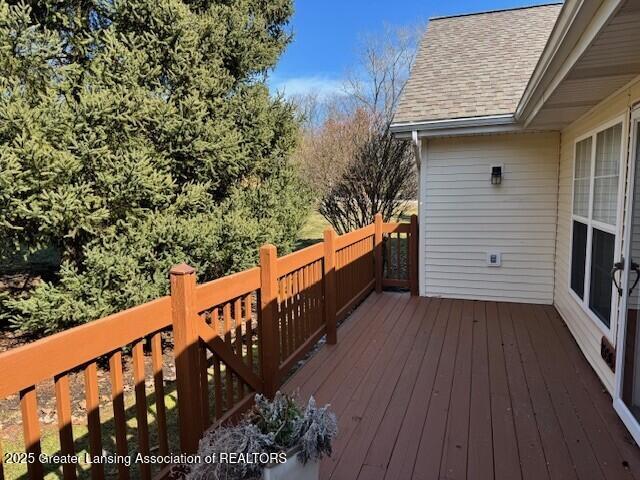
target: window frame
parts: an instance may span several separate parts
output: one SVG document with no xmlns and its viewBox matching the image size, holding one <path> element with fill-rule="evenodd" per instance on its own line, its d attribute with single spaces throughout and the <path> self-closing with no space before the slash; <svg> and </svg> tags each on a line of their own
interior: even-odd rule
<svg viewBox="0 0 640 480">
<path fill-rule="evenodd" d="M 627 152 L 626 148 L 628 139 L 627 118 L 622 114 L 603 123 L 574 139 L 573 148 L 573 157 L 571 177 L 571 207 L 569 219 L 569 265 L 567 283 L 569 293 L 605 337 L 610 341 L 614 341 L 617 329 L 619 296 L 612 282 L 611 287 L 612 291 L 610 324 L 608 328 L 603 322 L 590 308 L 592 250 L 593 246 L 593 228 L 614 235 L 614 262 L 619 259 L 622 251 L 622 239 L 623 219 L 625 203 L 624 199 L 625 189 L 625 176 L 627 165 Z M 597 139 L 597 134 L 619 124 L 621 125 L 621 137 L 616 214 L 616 225 L 610 225 L 593 219 L 593 213 Z M 592 138 L 591 145 L 588 208 L 588 218 L 574 214 L 576 161 L 577 155 L 577 144 L 588 138 Z M 575 220 L 587 226 L 587 231 L 583 298 L 580 298 L 572 288 L 571 283 L 573 260 L 573 224 Z"/>
</svg>

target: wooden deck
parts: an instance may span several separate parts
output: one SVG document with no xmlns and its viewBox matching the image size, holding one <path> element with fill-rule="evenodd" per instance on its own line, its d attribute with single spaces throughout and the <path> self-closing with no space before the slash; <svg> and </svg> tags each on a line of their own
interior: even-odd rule
<svg viewBox="0 0 640 480">
<path fill-rule="evenodd" d="M 337 345 L 323 347 L 283 386 L 286 391 L 298 390 L 304 400 L 312 393 L 320 403 L 330 403 L 340 422 L 333 456 L 322 463 L 322 479 L 509 479 L 640 479 L 640 452 L 611 408 L 611 400 L 553 307 L 487 302 L 420 298 L 396 293 L 372 294 L 339 328 Z"/>
</svg>

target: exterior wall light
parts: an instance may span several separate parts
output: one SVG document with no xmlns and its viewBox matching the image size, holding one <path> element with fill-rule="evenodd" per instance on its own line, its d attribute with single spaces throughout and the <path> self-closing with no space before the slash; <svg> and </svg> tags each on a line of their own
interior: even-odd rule
<svg viewBox="0 0 640 480">
<path fill-rule="evenodd" d="M 500 185 L 502 182 L 502 166 L 491 166 L 491 184 L 494 185 Z"/>
</svg>

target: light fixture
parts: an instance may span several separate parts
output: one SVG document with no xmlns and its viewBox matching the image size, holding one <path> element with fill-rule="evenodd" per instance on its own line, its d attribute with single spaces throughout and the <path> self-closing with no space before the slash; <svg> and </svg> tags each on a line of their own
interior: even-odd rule
<svg viewBox="0 0 640 480">
<path fill-rule="evenodd" d="M 491 184 L 493 185 L 497 185 L 501 184 L 502 180 L 502 166 L 491 166 Z"/>
</svg>

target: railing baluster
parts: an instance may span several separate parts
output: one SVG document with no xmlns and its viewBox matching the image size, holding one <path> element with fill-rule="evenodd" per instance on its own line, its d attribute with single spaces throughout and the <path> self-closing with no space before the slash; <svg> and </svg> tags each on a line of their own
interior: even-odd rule
<svg viewBox="0 0 640 480">
<path fill-rule="evenodd" d="M 401 233 L 397 233 L 396 236 L 396 278 L 400 279 L 403 278 L 401 270 L 401 261 L 400 263 L 401 255 L 401 244 L 402 242 Z"/>
<path fill-rule="evenodd" d="M 286 280 L 284 277 L 278 280 L 278 287 L 279 291 L 278 298 L 278 302 L 279 306 L 278 311 L 280 342 L 280 360 L 284 360 L 286 357 L 288 352 L 287 329 L 287 319 L 286 296 Z"/>
<path fill-rule="evenodd" d="M 303 290 L 303 286 L 299 281 L 302 269 L 293 272 L 292 278 L 292 293 L 294 298 L 293 307 L 294 312 L 293 316 L 294 320 L 293 324 L 294 328 L 292 338 L 293 336 L 294 347 L 291 351 L 295 351 L 302 343 L 302 323 L 304 320 L 301 302 L 301 291 Z"/>
<path fill-rule="evenodd" d="M 252 294 L 249 294 L 244 297 L 245 312 L 246 326 L 246 333 L 245 340 L 246 338 L 247 358 L 248 364 L 253 372 L 254 361 L 253 360 L 253 326 L 252 303 Z"/>
<path fill-rule="evenodd" d="M 111 385 L 111 392 L 114 417 L 116 448 L 118 455 L 123 456 L 128 455 L 125 409 L 124 408 L 124 395 L 122 365 L 122 355 L 120 350 L 112 353 L 109 359 L 109 365 Z M 118 464 L 118 478 L 124 480 L 129 478 L 129 468 L 122 462 Z"/>
<path fill-rule="evenodd" d="M 289 356 L 294 351 L 293 332 L 294 327 L 293 308 L 293 303 L 294 299 L 292 293 L 293 282 L 292 281 L 292 275 L 290 273 L 284 277 L 286 304 L 287 319 L 286 326 L 286 354 L 283 355 L 283 359 Z"/>
<path fill-rule="evenodd" d="M 310 336 L 311 332 L 310 322 L 313 314 L 313 311 L 311 307 L 312 296 L 313 294 L 312 285 L 310 281 L 310 271 L 313 267 L 313 263 L 304 267 L 301 271 L 301 282 L 303 286 L 302 293 L 302 308 L 303 312 L 302 319 L 302 333 L 303 341 Z"/>
<path fill-rule="evenodd" d="M 4 453 L 1 438 L 0 441 L 0 480 L 4 480 L 5 479 L 4 470 Z"/>
<path fill-rule="evenodd" d="M 304 334 L 306 340 L 315 330 L 314 326 L 316 315 L 316 309 L 315 307 L 317 299 L 317 294 L 314 273 L 317 262 L 314 262 L 307 266 L 304 273 L 305 295 L 305 308 L 308 313 L 305 317 L 305 330 Z"/>
<path fill-rule="evenodd" d="M 309 321 L 309 335 L 317 330 L 322 325 L 323 319 L 322 321 L 324 305 L 322 297 L 323 296 L 322 275 L 320 271 L 323 267 L 323 261 L 320 260 L 313 263 L 309 272 L 309 281 L 312 286 L 312 294 L 311 303 L 312 315 Z"/>
<path fill-rule="evenodd" d="M 64 455 L 74 456 L 74 447 L 73 432 L 71 416 L 71 402 L 69 388 L 69 379 L 67 374 L 63 373 L 54 378 L 56 397 L 56 412 L 58 424 L 61 452 Z M 77 478 L 76 469 L 75 465 L 70 462 L 63 463 L 63 475 L 65 480 L 69 479 L 73 480 Z"/>
<path fill-rule="evenodd" d="M 287 304 L 288 319 L 287 322 L 287 354 L 285 357 L 291 354 L 295 350 L 294 331 L 295 316 L 294 303 L 295 300 L 293 290 L 293 276 L 294 275 L 290 274 L 285 277 L 286 286 Z"/>
<path fill-rule="evenodd" d="M 314 279 L 316 283 L 316 321 L 314 331 L 318 329 L 323 323 L 324 310 L 325 300 L 323 293 L 323 262 L 317 262 L 314 271 Z M 337 274 L 336 279 L 337 281 Z"/>
<path fill-rule="evenodd" d="M 222 380 L 221 368 L 220 361 L 217 355 L 213 352 L 212 361 L 213 359 L 214 375 L 215 415 L 217 419 L 222 417 L 224 409 L 223 403 Z M 212 327 L 217 334 L 220 335 L 220 328 L 219 309 L 216 305 L 212 312 Z"/>
<path fill-rule="evenodd" d="M 226 395 L 227 408 L 230 409 L 234 406 L 234 387 L 233 374 L 231 368 L 225 364 L 225 373 Z M 224 338 L 225 342 L 229 348 L 232 348 L 231 341 L 231 322 L 232 316 L 230 303 L 226 303 L 223 308 L 224 330 Z"/>
<path fill-rule="evenodd" d="M 102 456 L 102 449 L 101 428 L 99 406 L 99 389 L 97 377 L 97 366 L 95 362 L 91 362 L 84 368 L 86 407 L 89 435 L 89 450 L 92 457 Z M 93 480 L 102 480 L 104 477 L 104 464 L 100 463 L 91 463 L 91 476 Z"/>
<path fill-rule="evenodd" d="M 243 349 L 243 335 L 242 328 L 243 324 L 242 307 L 242 298 L 237 298 L 234 303 L 235 334 L 235 345 L 236 353 L 242 360 L 244 356 Z M 244 381 L 239 377 L 237 377 L 238 383 L 239 398 L 242 399 L 245 395 L 245 388 Z"/>
<path fill-rule="evenodd" d="M 37 399 L 35 385 L 25 389 L 20 392 L 20 402 L 22 417 L 25 448 L 26 453 L 32 456 L 27 464 L 28 473 L 31 480 L 38 480 L 43 478 L 43 467 L 40 461 L 39 456 L 41 452 L 40 439 L 40 427 L 38 413 Z"/>
<path fill-rule="evenodd" d="M 363 268 L 364 248 L 364 240 L 358 241 L 356 266 L 357 276 L 357 282 L 354 291 L 354 296 L 358 294 L 358 293 L 364 286 Z"/>
<path fill-rule="evenodd" d="M 211 424 L 211 420 L 209 398 L 209 368 L 207 350 L 203 345 L 199 345 L 200 365 L 200 391 L 201 399 L 200 403 L 202 408 L 202 415 L 203 425 L 206 430 Z"/>
<path fill-rule="evenodd" d="M 134 385 L 136 404 L 136 412 L 138 436 L 138 452 L 147 457 L 150 453 L 150 446 L 148 424 L 145 379 L 145 370 L 143 346 L 143 340 L 139 340 L 134 343 L 132 352 L 133 360 L 133 369 Z M 143 479 L 150 480 L 151 476 L 151 471 L 150 464 L 145 462 L 140 464 L 140 470 Z"/>
<path fill-rule="evenodd" d="M 153 334 L 151 338 L 152 361 L 156 410 L 156 420 L 158 436 L 158 450 L 161 456 L 169 454 L 167 425 L 166 416 L 166 409 L 164 397 L 163 359 L 162 342 L 161 332 Z"/>
<path fill-rule="evenodd" d="M 342 280 L 341 261 L 343 253 L 343 250 L 339 250 L 334 253 L 335 262 L 334 269 L 335 273 L 336 295 L 336 309 L 343 304 L 342 291 Z M 323 293 L 324 302 L 326 303 L 326 299 L 324 296 L 324 261 L 321 273 L 321 279 L 322 283 Z M 325 315 L 323 311 L 322 316 L 322 321 L 324 322 Z M 323 303 L 323 310 L 326 309 L 326 307 Z"/>
<path fill-rule="evenodd" d="M 311 325 L 310 332 L 311 333 L 317 330 L 322 325 L 324 312 L 323 281 L 323 261 L 321 260 L 315 262 L 310 273 L 311 281 L 314 286 L 313 304 L 314 314 Z"/>
<path fill-rule="evenodd" d="M 298 293 L 298 309 L 299 313 L 298 324 L 299 325 L 298 329 L 299 333 L 298 346 L 299 347 L 303 344 L 307 337 L 307 328 L 306 323 L 308 319 L 309 312 L 306 304 L 308 300 L 308 286 L 305 282 L 305 272 L 309 266 L 307 265 L 297 271 Z"/>
<path fill-rule="evenodd" d="M 224 409 L 223 404 L 222 381 L 221 368 L 220 361 L 217 355 L 213 354 L 214 375 L 215 407 L 215 414 L 217 419 L 221 418 L 223 414 Z"/>
<path fill-rule="evenodd" d="M 351 297 L 351 289 L 353 282 L 353 273 L 351 267 L 352 257 L 352 253 L 353 245 L 348 245 L 344 250 L 344 261 L 342 270 L 344 273 L 344 292 L 345 304 L 347 299 Z"/>
</svg>

